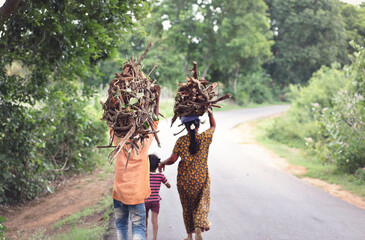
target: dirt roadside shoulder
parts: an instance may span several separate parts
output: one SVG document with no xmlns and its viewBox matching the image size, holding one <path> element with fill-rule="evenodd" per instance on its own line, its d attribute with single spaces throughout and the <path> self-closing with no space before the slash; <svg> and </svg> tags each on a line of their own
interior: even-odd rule
<svg viewBox="0 0 365 240">
<path fill-rule="evenodd" d="M 6 233 L 6 237 L 10 239 L 27 239 L 42 229 L 46 232 L 43 233 L 48 236 L 53 236 L 54 234 L 67 232 L 72 226 L 67 226 L 60 229 L 51 227 L 59 221 L 71 215 L 80 211 L 85 207 L 94 206 L 101 199 L 110 195 L 110 201 L 112 201 L 111 196 L 111 189 L 114 177 L 113 172 L 104 174 L 103 169 L 97 169 L 92 174 L 86 175 L 82 174 L 68 179 L 61 188 L 60 186 L 55 193 L 47 195 L 21 205 L 14 206 L 6 208 L 0 211 L 0 215 L 6 218 L 4 225 L 7 227 Z M 94 216 L 98 219 L 88 219 L 83 222 L 83 225 L 98 223 L 102 221 L 103 214 L 98 214 L 101 216 Z"/>
<path fill-rule="evenodd" d="M 322 189 L 330 194 L 343 200 L 349 203 L 365 210 L 365 198 L 353 194 L 343 189 L 342 189 L 341 185 L 333 184 L 328 183 L 322 180 L 308 177 L 300 177 L 300 176 L 305 174 L 306 168 L 302 166 L 298 166 L 292 165 L 285 159 L 279 156 L 272 151 L 264 147 L 257 142 L 253 131 L 256 127 L 255 122 L 249 122 L 238 125 L 234 130 L 235 134 L 238 139 L 240 144 L 245 148 L 249 149 L 253 148 L 260 149 L 260 151 L 265 151 L 271 156 L 271 160 L 269 164 L 292 174 L 301 178 L 302 180 Z"/>
</svg>

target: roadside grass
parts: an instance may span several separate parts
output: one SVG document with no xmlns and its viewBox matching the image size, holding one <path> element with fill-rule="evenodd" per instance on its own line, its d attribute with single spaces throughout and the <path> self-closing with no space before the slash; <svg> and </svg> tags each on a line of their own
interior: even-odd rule
<svg viewBox="0 0 365 240">
<path fill-rule="evenodd" d="M 28 239 L 31 240 L 71 240 L 69 239 L 76 240 L 93 240 L 102 239 L 105 234 L 107 230 L 107 224 L 103 224 L 103 226 L 101 226 L 95 225 L 90 228 L 84 228 L 74 227 L 69 231 L 71 232 L 67 233 L 58 234 L 54 236 L 47 235 L 45 229 L 40 229 Z"/>
<path fill-rule="evenodd" d="M 76 227 L 71 229 L 70 233 L 66 233 L 58 235 L 57 236 L 57 240 L 67 240 L 71 239 L 80 240 L 93 239 L 97 240 L 98 239 L 102 239 L 106 232 L 106 227 L 108 226 L 98 226 L 96 225 L 91 228 L 80 228 Z"/>
<path fill-rule="evenodd" d="M 290 102 L 276 101 L 272 102 L 268 102 L 260 103 L 248 103 L 244 105 L 238 105 L 234 103 L 229 103 L 227 104 L 232 104 L 234 106 L 238 106 L 238 109 L 245 108 L 251 108 L 262 107 L 276 105 L 286 105 L 290 104 Z M 225 109 L 223 109 L 223 106 L 222 108 L 222 110 L 225 110 L 227 110 Z M 232 109 L 227 109 L 228 110 L 234 110 Z M 222 104 L 223 105 L 224 107 L 224 104 Z"/>
<path fill-rule="evenodd" d="M 253 132 L 256 137 L 256 141 L 271 150 L 277 154 L 281 157 L 284 158 L 292 165 L 302 166 L 306 168 L 306 173 L 297 176 L 300 177 L 307 177 L 319 179 L 329 183 L 334 184 L 341 185 L 343 189 L 348 191 L 358 196 L 365 197 L 365 190 L 364 183 L 350 174 L 346 174 L 337 170 L 335 166 L 330 164 L 324 163 L 313 154 L 310 150 L 297 148 L 291 148 L 286 145 L 268 138 L 265 136 L 266 128 L 272 124 L 273 124 L 273 118 L 268 118 L 255 121 L 253 122 L 256 126 L 254 132 Z"/>
<path fill-rule="evenodd" d="M 46 240 L 50 239 L 65 240 L 71 239 L 75 240 L 98 239 L 102 239 L 107 232 L 109 222 L 109 218 L 112 213 L 112 203 L 109 196 L 100 199 L 98 203 L 92 206 L 89 206 L 76 213 L 75 213 L 64 219 L 54 224 L 51 228 L 54 232 L 57 228 L 58 230 L 67 231 L 59 234 L 51 235 L 46 235 L 46 229 L 41 228 L 28 239 L 33 240 Z M 98 216 L 102 213 L 102 222 L 96 225 L 96 221 L 86 224 L 88 218 L 91 218 L 96 215 Z"/>
</svg>

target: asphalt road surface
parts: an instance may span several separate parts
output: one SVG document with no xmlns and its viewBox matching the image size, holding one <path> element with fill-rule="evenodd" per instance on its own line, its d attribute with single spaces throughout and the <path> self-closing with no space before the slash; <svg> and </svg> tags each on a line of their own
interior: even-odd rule
<svg viewBox="0 0 365 240">
<path fill-rule="evenodd" d="M 209 218 L 212 224 L 211 230 L 202 234 L 204 239 L 213 240 L 365 240 L 365 211 L 333 196 L 272 165 L 260 152 L 245 151 L 234 136 L 233 128 L 240 123 L 274 115 L 287 110 L 290 107 L 282 105 L 214 113 L 217 123 L 217 127 L 210 148 L 208 162 L 211 180 L 211 202 Z M 158 240 L 179 240 L 186 236 L 179 197 L 176 187 L 176 178 L 178 162 L 171 166 L 167 166 L 165 174 L 172 186 L 171 190 L 162 185 L 160 193 L 162 198 L 159 219 L 159 225 Z M 183 133 L 174 138 L 173 133 L 179 132 L 178 122 L 173 129 L 169 127 L 170 122 L 161 119 L 159 127 L 160 131 L 159 135 L 162 147 L 158 149 L 157 144 L 153 143 L 150 150 L 151 153 L 157 153 L 163 160 L 170 156 L 175 142 Z M 207 121 L 202 125 L 200 130 L 206 130 L 209 126 L 208 116 L 203 116 Z M 152 226 L 149 222 L 149 239 L 152 239 Z"/>
</svg>

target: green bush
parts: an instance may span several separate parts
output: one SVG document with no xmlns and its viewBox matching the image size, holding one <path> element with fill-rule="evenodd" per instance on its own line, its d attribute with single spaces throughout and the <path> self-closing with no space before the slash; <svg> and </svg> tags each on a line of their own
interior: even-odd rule
<svg viewBox="0 0 365 240">
<path fill-rule="evenodd" d="M 273 91 L 270 87 L 271 79 L 270 77 L 267 73 L 259 71 L 251 74 L 244 78 L 243 89 L 249 99 L 250 102 L 259 103 L 267 102 L 271 102 L 273 99 Z"/>
<path fill-rule="evenodd" d="M 339 68 L 339 64 L 334 64 L 331 68 L 324 66 L 313 75 L 309 82 L 308 86 L 291 85 L 288 95 L 292 103 L 291 107 L 285 115 L 275 120 L 272 125 L 267 130 L 267 136 L 270 138 L 288 145 L 292 147 L 296 147 L 305 148 L 307 142 L 316 142 L 318 138 L 318 133 L 320 126 L 318 122 L 314 118 L 314 114 L 313 109 L 320 108 L 333 107 L 333 97 L 337 92 L 340 89 L 346 86 L 346 79 L 344 78 L 344 74 Z"/>
<path fill-rule="evenodd" d="M 95 162 L 90 161 L 90 151 L 95 145 L 105 139 L 106 127 L 96 118 L 90 118 L 88 113 L 84 111 L 85 106 L 87 105 L 90 97 L 89 89 L 85 89 L 81 90 L 76 84 L 57 84 L 50 87 L 50 97 L 46 105 L 41 110 L 43 117 L 41 123 L 48 127 L 41 133 L 44 137 L 44 145 L 39 149 L 39 153 L 51 163 L 53 168 L 58 169 L 70 169 L 74 171 L 85 170 L 90 170 L 95 166 Z"/>
<path fill-rule="evenodd" d="M 4 218 L 0 216 L 0 240 L 5 240 L 5 236 L 6 228 L 3 224 L 4 221 L 5 223 L 5 218 Z"/>
<path fill-rule="evenodd" d="M 343 72 L 340 68 L 340 64 L 333 64 L 331 68 L 322 65 L 321 69 L 314 73 L 309 82 L 308 86 L 302 87 L 298 85 L 291 85 L 290 88 L 289 98 L 292 100 L 292 104 L 291 111 L 298 119 L 302 119 L 313 120 L 313 107 L 333 107 L 333 96 L 337 93 L 339 89 L 346 87 L 346 79 Z"/>
<path fill-rule="evenodd" d="M 0 134 L 0 159 L 1 163 L 0 174 L 0 204 L 8 204 L 18 200 L 30 199 L 39 194 L 45 184 L 42 177 L 39 177 L 44 168 L 42 161 L 36 156 L 37 152 L 36 150 L 41 141 L 38 137 L 37 131 L 41 126 L 37 125 L 36 121 L 40 111 L 21 106 L 10 111 L 13 104 L 9 104 L 6 108 L 1 108 L 4 112 L 3 117 L 8 120 L 5 122 L 3 130 Z M 13 117 L 11 118 L 6 115 L 12 113 Z M 20 120 L 22 121 L 14 121 L 15 118 Z M 5 111 L 9 107 L 9 112 Z"/>
<path fill-rule="evenodd" d="M 313 121 L 309 121 L 305 120 L 300 123 L 297 118 L 289 112 L 278 118 L 274 119 L 271 125 L 267 127 L 266 132 L 266 136 L 274 140 L 285 144 L 291 147 L 300 148 L 305 148 L 307 141 L 313 141 L 316 135 L 317 130 L 319 127 L 317 122 Z"/>
<path fill-rule="evenodd" d="M 46 98 L 42 102 L 38 102 L 34 107 L 23 106 L 21 111 L 12 113 L 23 117 L 22 121 L 13 126 L 9 123 L 4 134 L 0 136 L 1 160 L 3 166 L 0 170 L 0 204 L 10 204 L 32 199 L 44 191 L 52 192 L 50 182 L 60 175 L 82 171 L 92 170 L 98 160 L 94 158 L 91 149 L 106 139 L 106 129 L 103 123 L 83 110 L 89 103 L 92 91 L 86 88 L 82 89 L 79 84 L 68 82 L 61 82 L 48 85 Z"/>
<path fill-rule="evenodd" d="M 359 169 L 365 167 L 365 111 L 364 86 L 365 78 L 364 74 L 365 68 L 365 49 L 360 49 L 355 62 L 346 70 L 348 74 L 346 76 L 350 83 L 347 89 L 338 92 L 334 99 L 334 106 L 326 111 L 316 110 L 317 118 L 321 125 L 321 130 L 319 135 L 320 139 L 316 147 L 318 153 L 324 161 L 336 164 L 338 168 L 346 172 L 354 174 Z"/>
<path fill-rule="evenodd" d="M 365 166 L 365 134 L 365 114 L 364 101 L 363 97 L 357 94 L 350 93 L 346 90 L 339 92 L 335 99 L 335 107 L 326 111 L 318 112 L 318 116 L 321 126 L 321 130 L 319 135 L 320 140 L 316 145 L 316 149 L 318 153 L 324 161 L 337 164 L 336 165 L 339 169 L 349 173 L 355 173 L 356 170 Z"/>
<path fill-rule="evenodd" d="M 360 168 L 354 173 L 356 174 L 354 174 L 356 178 L 358 178 L 360 181 L 365 183 L 365 168 Z"/>
<path fill-rule="evenodd" d="M 289 111 L 282 117 L 276 120 L 267 130 L 267 136 L 275 140 L 286 144 L 293 147 L 298 147 L 305 148 L 306 146 L 315 151 L 320 158 L 325 162 L 335 164 L 338 169 L 344 172 L 353 174 L 356 172 L 358 176 L 362 176 L 361 172 L 365 165 L 365 101 L 364 97 L 365 91 L 364 87 L 365 77 L 365 49 L 360 49 L 353 64 L 340 70 L 338 65 L 333 65 L 331 68 L 323 67 L 312 76 L 307 87 L 291 86 L 290 96 L 292 100 L 292 105 Z"/>
</svg>

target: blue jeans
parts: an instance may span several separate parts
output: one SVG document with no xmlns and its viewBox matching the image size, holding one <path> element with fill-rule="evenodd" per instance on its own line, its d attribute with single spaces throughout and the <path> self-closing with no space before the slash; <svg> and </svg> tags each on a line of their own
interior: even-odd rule
<svg viewBox="0 0 365 240">
<path fill-rule="evenodd" d="M 128 240 L 128 222 L 130 218 L 131 222 L 133 240 L 146 240 L 146 216 L 145 205 L 144 203 L 135 205 L 126 205 L 121 202 L 117 200 L 113 199 L 114 203 L 114 214 L 118 240 Z"/>
</svg>

